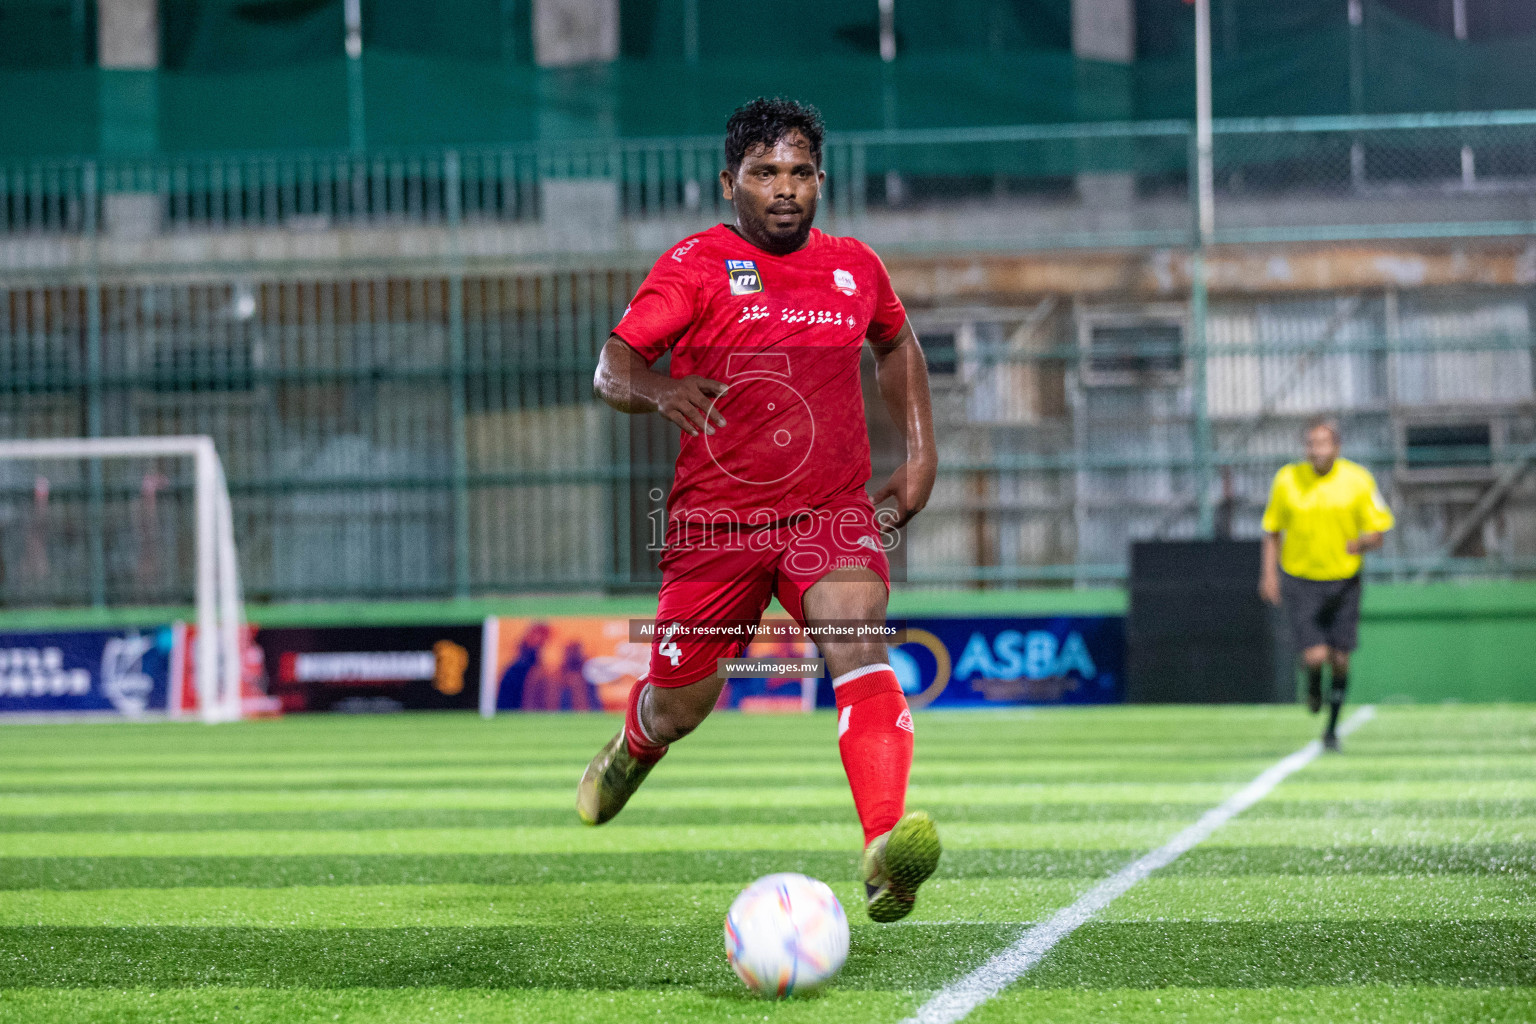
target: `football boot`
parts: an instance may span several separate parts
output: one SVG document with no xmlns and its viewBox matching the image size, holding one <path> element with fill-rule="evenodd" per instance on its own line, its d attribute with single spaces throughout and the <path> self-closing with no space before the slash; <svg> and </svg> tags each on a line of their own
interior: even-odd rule
<svg viewBox="0 0 1536 1024">
<path fill-rule="evenodd" d="M 941 852 L 941 846 L 934 823 L 926 812 L 914 811 L 902 817 L 891 831 L 877 837 L 868 844 L 863 855 L 862 868 L 865 882 L 868 914 L 871 920 L 884 923 L 900 920 L 912 911 L 918 887 L 935 871 Z"/>
<path fill-rule="evenodd" d="M 577 810 L 580 817 L 587 825 L 598 825 L 608 821 L 618 814 L 652 769 L 654 762 L 646 763 L 638 760 L 630 754 L 623 730 L 601 749 L 588 765 L 578 785 Z"/>
</svg>

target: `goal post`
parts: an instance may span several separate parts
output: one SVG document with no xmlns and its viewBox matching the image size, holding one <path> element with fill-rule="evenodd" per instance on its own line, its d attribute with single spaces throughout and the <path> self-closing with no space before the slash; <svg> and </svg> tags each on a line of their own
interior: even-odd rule
<svg viewBox="0 0 1536 1024">
<path fill-rule="evenodd" d="M 156 437 L 60 438 L 0 442 L 0 461 L 90 461 L 112 459 L 188 458 L 193 464 L 195 563 L 193 577 L 196 631 L 192 663 L 195 669 L 199 716 L 210 723 L 241 718 L 242 651 L 244 618 L 228 485 L 213 439 L 206 436 L 162 436 Z"/>
</svg>

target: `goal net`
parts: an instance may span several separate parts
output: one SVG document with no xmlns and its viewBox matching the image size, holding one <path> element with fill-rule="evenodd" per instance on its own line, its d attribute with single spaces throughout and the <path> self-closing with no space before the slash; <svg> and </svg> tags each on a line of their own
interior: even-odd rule
<svg viewBox="0 0 1536 1024">
<path fill-rule="evenodd" d="M 176 643 L 159 659 L 166 665 L 165 710 L 173 716 L 189 708 L 207 722 L 231 721 L 242 716 L 242 653 L 247 640 L 228 487 L 213 440 L 205 436 L 0 440 L 0 603 L 10 607 L 57 607 L 194 606 L 191 628 L 175 630 Z M 120 711 L 144 712 L 145 674 L 140 663 L 150 641 L 132 637 L 108 641 L 100 660 L 101 684 Z M 85 678 L 84 670 L 63 671 L 58 648 L 17 646 L 1 653 L 14 686 L 43 697 L 57 697 Z"/>
</svg>

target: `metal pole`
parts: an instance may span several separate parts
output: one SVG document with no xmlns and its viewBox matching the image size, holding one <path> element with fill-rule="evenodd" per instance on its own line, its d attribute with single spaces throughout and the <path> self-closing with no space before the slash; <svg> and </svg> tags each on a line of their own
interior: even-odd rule
<svg viewBox="0 0 1536 1024">
<path fill-rule="evenodd" d="M 1458 43 L 1465 44 L 1468 38 L 1466 0 L 1453 0 L 1453 34 Z M 1464 45 L 1458 48 L 1457 73 L 1458 110 L 1466 110 L 1468 106 L 1466 95 L 1466 65 L 1469 54 L 1467 49 Z M 1462 183 L 1464 187 L 1472 188 L 1476 181 L 1475 156 L 1472 148 L 1469 144 L 1463 143 L 1460 154 Z"/>
<path fill-rule="evenodd" d="M 1349 27 L 1350 66 L 1349 70 L 1350 114 L 1359 115 L 1365 110 L 1363 36 L 1364 0 L 1348 0 L 1347 15 Z M 1350 151 L 1350 173 L 1352 186 L 1358 189 L 1365 183 L 1365 160 L 1363 142 L 1357 136 L 1352 139 Z"/>
<path fill-rule="evenodd" d="M 1198 536 L 1209 540 L 1214 534 L 1214 502 L 1212 493 L 1213 471 L 1213 439 L 1207 399 L 1207 369 L 1208 353 L 1206 343 L 1208 315 L 1208 294 L 1206 280 L 1206 256 L 1202 247 L 1195 247 L 1192 261 L 1192 295 L 1191 299 L 1192 371 L 1191 381 L 1194 425 L 1193 447 L 1194 451 L 1195 485 L 1198 496 Z"/>
<path fill-rule="evenodd" d="M 363 50 L 361 0 L 344 0 L 345 35 L 345 47 L 347 59 L 348 117 L 348 133 L 350 149 L 357 154 L 366 150 L 366 137 L 364 80 L 361 58 Z"/>
<path fill-rule="evenodd" d="M 84 226 L 89 238 L 89 263 L 85 280 L 86 346 L 86 436 L 99 438 L 103 432 L 102 357 L 103 353 L 99 242 L 100 234 L 97 206 L 100 192 L 98 165 L 92 160 L 83 167 Z M 104 607 L 106 603 L 106 585 L 104 491 L 103 471 L 99 458 L 87 462 L 88 499 L 87 524 L 90 600 L 93 607 Z"/>
<path fill-rule="evenodd" d="M 464 274 L 460 235 L 462 217 L 461 190 L 462 176 L 459 154 L 451 149 L 445 154 L 444 169 L 446 209 L 450 235 L 451 263 L 448 284 L 450 427 L 453 509 L 453 535 L 454 597 L 462 599 L 470 595 L 470 508 L 468 483 L 466 345 L 464 317 Z"/>
<path fill-rule="evenodd" d="M 1214 206 L 1212 108 L 1210 0 L 1195 0 L 1196 28 L 1196 141 L 1198 224 L 1199 244 L 1204 247 L 1211 242 L 1214 231 Z"/>
<path fill-rule="evenodd" d="M 897 55 L 894 9 L 894 0 L 879 0 L 879 45 L 882 62 L 882 126 L 889 132 L 897 127 L 897 94 L 891 66 Z M 904 183 L 898 169 L 888 168 L 885 175 L 886 194 L 885 201 L 887 206 L 900 205 L 904 192 Z M 858 178 L 849 181 L 858 188 L 864 188 L 861 174 Z"/>
<path fill-rule="evenodd" d="M 700 56 L 699 27 L 699 0 L 685 0 L 683 12 L 683 48 L 685 62 L 690 65 L 698 65 Z"/>
<path fill-rule="evenodd" d="M 1196 208 L 1196 236 L 1191 269 L 1191 326 L 1193 441 L 1196 491 L 1198 496 L 1198 534 L 1208 540 L 1214 533 L 1214 505 L 1212 493 L 1213 447 L 1207 395 L 1207 342 L 1208 298 L 1206 248 L 1212 241 L 1215 228 L 1212 118 L 1210 0 L 1196 0 L 1196 136 L 1195 140 Z"/>
</svg>

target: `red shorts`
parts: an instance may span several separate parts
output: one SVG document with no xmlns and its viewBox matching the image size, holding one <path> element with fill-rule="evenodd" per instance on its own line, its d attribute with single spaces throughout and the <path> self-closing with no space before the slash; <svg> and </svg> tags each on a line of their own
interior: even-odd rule
<svg viewBox="0 0 1536 1024">
<path fill-rule="evenodd" d="M 660 565 L 663 575 L 656 620 L 656 640 L 651 643 L 648 682 L 664 688 L 689 685 L 716 673 L 718 659 L 742 656 L 751 638 L 739 635 L 715 639 L 669 634 L 668 623 L 684 622 L 689 633 L 699 633 L 699 625 L 748 623 L 754 627 L 774 595 L 793 619 L 804 627 L 803 595 L 816 582 L 835 569 L 869 568 L 890 588 L 890 570 L 870 499 L 861 489 L 789 521 L 764 527 L 724 529 L 718 524 L 708 530 L 673 523 Z"/>
</svg>

